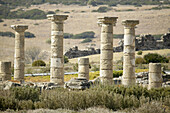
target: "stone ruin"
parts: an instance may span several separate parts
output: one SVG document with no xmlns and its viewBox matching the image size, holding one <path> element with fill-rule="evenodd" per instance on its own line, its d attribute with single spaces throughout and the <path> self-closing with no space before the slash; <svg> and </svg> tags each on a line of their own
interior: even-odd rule
<svg viewBox="0 0 170 113">
<path fill-rule="evenodd" d="M 67 56 L 69 58 L 75 58 L 85 56 L 96 54 L 100 54 L 100 49 L 96 49 L 92 47 L 88 48 L 88 50 L 80 50 L 79 51 L 78 46 L 76 46 L 74 47 L 69 49 L 65 54 L 65 56 Z"/>
<path fill-rule="evenodd" d="M 161 35 L 161 40 L 157 40 L 150 34 L 141 35 L 138 37 L 136 37 L 135 46 L 136 44 L 136 48 L 137 52 L 139 50 L 151 50 L 166 49 L 170 49 L 170 32 L 165 34 L 162 36 Z M 115 47 L 113 47 L 113 51 L 116 52 L 122 52 L 124 48 L 123 46 L 124 44 L 124 40 L 120 40 L 119 43 L 119 45 Z"/>
<path fill-rule="evenodd" d="M 137 36 L 135 41 L 136 49 L 137 51 L 142 50 L 153 50 L 166 49 L 170 49 L 170 32 L 168 33 L 167 33 L 162 36 L 161 35 L 161 40 L 157 40 L 150 34 L 144 34 L 143 36 L 143 34 L 138 37 Z M 96 54 L 100 54 L 100 49 L 90 48 L 87 50 L 78 50 L 78 46 L 76 46 L 74 47 L 69 49 L 65 54 L 68 58 L 75 58 L 85 56 Z M 122 39 L 118 42 L 118 46 L 113 47 L 113 52 L 122 52 L 124 48 L 124 39 Z"/>
<path fill-rule="evenodd" d="M 66 15 L 46 15 L 51 22 L 51 55 L 50 78 L 50 82 L 38 83 L 24 82 L 24 65 L 25 67 L 24 59 L 24 31 L 29 27 L 25 25 L 14 25 L 10 26 L 15 30 L 15 46 L 14 69 L 14 78 L 15 82 L 7 81 L 11 79 L 11 72 L 10 68 L 11 64 L 10 62 L 0 62 L 0 89 L 8 89 L 12 87 L 21 86 L 27 86 L 36 88 L 37 87 L 41 89 L 41 90 L 57 88 L 58 87 L 63 87 L 71 89 L 80 89 L 82 90 L 90 87 L 94 82 L 122 84 L 126 86 L 129 86 L 146 82 L 149 89 L 154 88 L 162 87 L 162 81 L 165 87 L 165 85 L 169 86 L 169 79 L 166 75 L 166 83 L 162 78 L 161 69 L 161 65 L 158 63 L 149 63 L 149 72 L 146 76 L 136 75 L 135 72 L 135 47 L 136 49 L 135 42 L 136 42 L 135 37 L 135 29 L 137 24 L 139 24 L 139 20 L 125 20 L 121 22 L 124 26 L 124 42 L 119 43 L 123 46 L 124 50 L 123 53 L 124 57 L 123 72 L 123 76 L 119 78 L 113 78 L 113 26 L 116 26 L 116 22 L 118 17 L 106 17 L 98 18 L 98 24 L 101 28 L 101 46 L 100 51 L 101 49 L 100 60 L 100 76 L 93 80 L 89 81 L 89 58 L 80 58 L 78 61 L 79 67 L 79 71 L 78 78 L 71 79 L 70 81 L 64 83 L 64 66 L 63 43 L 63 25 L 68 16 Z M 149 41 L 145 40 L 145 36 L 141 36 L 141 39 L 138 39 L 140 43 L 146 42 L 149 46 L 151 41 L 155 43 L 152 44 L 156 44 L 154 41 L 153 37 L 149 36 Z M 169 34 L 167 34 L 162 37 L 162 41 L 167 42 L 163 45 L 169 46 Z M 79 51 L 76 46 L 74 51 Z M 163 43 L 160 40 L 159 44 Z M 92 48 L 91 51 L 95 51 Z M 154 46 L 149 47 L 153 48 Z"/>
</svg>

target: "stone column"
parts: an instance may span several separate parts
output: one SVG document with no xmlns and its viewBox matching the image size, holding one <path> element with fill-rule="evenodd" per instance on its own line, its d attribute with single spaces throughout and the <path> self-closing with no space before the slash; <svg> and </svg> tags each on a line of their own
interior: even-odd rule
<svg viewBox="0 0 170 113">
<path fill-rule="evenodd" d="M 89 58 L 79 58 L 78 61 L 78 78 L 87 78 L 85 79 L 89 80 Z"/>
<path fill-rule="evenodd" d="M 100 27 L 101 25 L 101 45 L 100 62 L 100 74 L 101 82 L 104 83 L 112 83 L 113 81 L 113 26 L 115 26 L 116 22 L 118 17 L 105 17 L 101 18 L 98 18 L 98 23 Z"/>
<path fill-rule="evenodd" d="M 154 88 L 158 88 L 162 86 L 162 80 L 163 82 L 161 71 L 161 64 L 159 63 L 149 63 L 149 88 L 148 86 L 149 89 Z"/>
<path fill-rule="evenodd" d="M 24 47 L 24 42 L 25 44 L 24 39 L 25 41 L 24 32 L 27 28 L 28 30 L 28 26 L 26 25 L 11 25 L 12 29 L 15 30 L 15 49 L 14 64 L 14 80 L 23 81 L 24 81 L 24 74 L 25 62 Z"/>
<path fill-rule="evenodd" d="M 63 85 L 64 83 L 64 64 L 63 47 L 63 24 L 64 20 L 66 20 L 68 16 L 66 15 L 47 15 L 49 21 L 50 19 L 51 21 L 51 66 L 50 71 L 51 75 L 50 78 L 50 82 L 57 83 L 60 85 Z"/>
<path fill-rule="evenodd" d="M 123 54 L 124 52 L 123 59 L 123 73 L 122 84 L 126 86 L 133 85 L 135 85 L 136 81 L 135 74 L 135 26 L 140 23 L 139 22 L 138 20 L 124 20 L 123 22 L 122 20 L 122 25 L 124 25 L 124 49 Z"/>
<path fill-rule="evenodd" d="M 0 81 L 12 80 L 11 79 L 11 62 L 6 62 L 0 61 Z"/>
</svg>

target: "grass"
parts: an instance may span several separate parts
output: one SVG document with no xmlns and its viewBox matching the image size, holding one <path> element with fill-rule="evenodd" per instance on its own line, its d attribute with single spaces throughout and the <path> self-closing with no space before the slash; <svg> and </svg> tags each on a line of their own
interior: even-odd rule
<svg viewBox="0 0 170 113">
<path fill-rule="evenodd" d="M 50 76 L 28 76 L 24 78 L 26 82 L 49 82 L 50 80 Z M 90 72 L 89 75 L 89 79 L 92 80 L 98 77 L 99 75 L 100 77 L 100 72 L 98 71 L 94 72 Z M 73 75 L 69 74 L 71 75 L 64 75 L 64 81 L 68 81 L 72 78 L 78 77 L 78 74 L 71 74 Z M 136 73 L 143 72 L 148 72 L 148 69 L 136 69 L 135 71 Z M 117 72 L 119 71 L 114 71 L 114 73 Z M 12 76 L 12 81 L 14 79 Z M 121 69 L 120 71 L 122 71 Z"/>
</svg>

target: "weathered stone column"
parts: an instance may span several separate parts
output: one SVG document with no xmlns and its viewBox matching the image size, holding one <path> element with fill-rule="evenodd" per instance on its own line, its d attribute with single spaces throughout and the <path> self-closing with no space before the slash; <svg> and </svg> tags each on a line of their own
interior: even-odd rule
<svg viewBox="0 0 170 113">
<path fill-rule="evenodd" d="M 101 25 L 101 45 L 100 62 L 100 72 L 101 82 L 104 83 L 112 83 L 113 81 L 113 26 L 115 26 L 116 22 L 118 17 L 105 17 L 101 18 L 98 18 L 98 23 L 100 27 Z"/>
<path fill-rule="evenodd" d="M 78 61 L 78 78 L 87 78 L 85 79 L 89 80 L 89 58 L 79 58 Z"/>
<path fill-rule="evenodd" d="M 12 29 L 15 30 L 15 49 L 14 64 L 14 80 L 23 81 L 24 81 L 24 74 L 25 62 L 24 47 L 25 40 L 24 33 L 25 30 L 29 28 L 28 27 L 27 25 L 11 25 Z"/>
<path fill-rule="evenodd" d="M 124 25 L 124 52 L 123 59 L 124 57 L 123 64 L 123 73 L 122 84 L 127 86 L 131 85 L 135 85 L 136 81 L 135 74 L 135 26 L 140 23 L 139 22 L 138 20 L 124 20 L 123 22 L 122 20 L 122 25 Z"/>
<path fill-rule="evenodd" d="M 66 15 L 47 15 L 48 19 L 51 20 L 51 66 L 50 70 L 51 74 L 50 78 L 50 82 L 57 83 L 60 85 L 63 85 L 64 83 L 64 65 L 63 48 L 63 24 L 64 20 L 66 20 L 68 16 Z"/>
<path fill-rule="evenodd" d="M 0 61 L 0 81 L 12 80 L 11 79 L 11 62 L 6 62 Z"/>
<path fill-rule="evenodd" d="M 162 86 L 162 80 L 163 82 L 161 71 L 161 64 L 159 63 L 149 63 L 149 88 L 148 86 L 149 89 L 154 88 L 158 88 Z"/>
</svg>

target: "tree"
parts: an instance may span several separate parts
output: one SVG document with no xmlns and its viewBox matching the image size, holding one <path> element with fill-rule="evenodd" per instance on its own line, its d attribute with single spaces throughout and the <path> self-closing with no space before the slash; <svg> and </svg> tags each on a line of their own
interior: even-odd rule
<svg viewBox="0 0 170 113">
<path fill-rule="evenodd" d="M 33 61 L 37 59 L 38 59 L 38 57 L 41 51 L 40 48 L 36 47 L 31 47 L 27 49 L 25 53 L 25 55 L 26 61 L 32 60 L 31 61 L 31 65 Z"/>
</svg>

